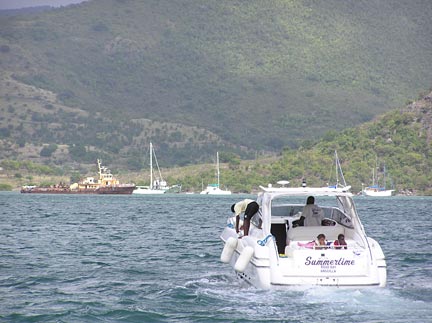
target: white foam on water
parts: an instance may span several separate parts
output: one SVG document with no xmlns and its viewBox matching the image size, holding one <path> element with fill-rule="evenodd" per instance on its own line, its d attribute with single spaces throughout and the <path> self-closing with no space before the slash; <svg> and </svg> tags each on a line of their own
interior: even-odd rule
<svg viewBox="0 0 432 323">
<path fill-rule="evenodd" d="M 343 317 L 350 322 L 418 322 L 419 314 L 423 312 L 426 318 L 430 313 L 429 303 L 407 298 L 400 295 L 398 291 L 387 288 L 348 288 L 297 286 L 283 290 L 260 290 L 245 284 L 238 280 L 231 280 L 230 277 L 214 273 L 188 283 L 189 287 L 194 286 L 197 293 L 223 306 L 217 310 L 226 315 L 234 309 L 243 315 L 239 317 L 248 317 L 257 321 L 270 317 L 282 320 L 288 319 L 287 314 L 289 312 L 290 322 L 314 320 L 324 322 L 334 322 L 343 321 Z"/>
</svg>

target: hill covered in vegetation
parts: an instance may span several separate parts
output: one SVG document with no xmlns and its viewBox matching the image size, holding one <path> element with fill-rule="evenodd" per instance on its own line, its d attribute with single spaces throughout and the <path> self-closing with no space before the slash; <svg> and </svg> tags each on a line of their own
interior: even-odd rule
<svg viewBox="0 0 432 323">
<path fill-rule="evenodd" d="M 372 120 L 375 116 L 404 103 L 432 84 L 432 43 L 428 41 L 432 32 L 430 17 L 432 2 L 425 0 L 389 2 L 347 1 L 236 1 L 160 0 L 140 1 L 118 0 L 93 0 L 81 4 L 34 14 L 0 16 L 0 146 L 0 159 L 21 159 L 79 170 L 80 165 L 93 163 L 97 157 L 123 170 L 136 171 L 146 167 L 144 152 L 150 141 L 158 145 L 162 166 L 178 166 L 211 161 L 217 150 L 235 154 L 246 159 L 301 147 L 303 140 L 317 140 L 331 129 L 336 132 Z"/>
<path fill-rule="evenodd" d="M 370 185 L 372 181 L 372 169 L 377 173 L 382 172 L 385 165 L 387 172 L 387 182 L 383 183 L 383 177 L 379 178 L 380 184 L 395 188 L 397 194 L 432 195 L 432 91 L 402 108 L 397 108 L 377 117 L 373 120 L 357 127 L 346 129 L 342 132 L 328 131 L 321 140 L 304 142 L 302 147 L 295 149 L 286 148 L 277 156 L 266 158 L 261 157 L 253 160 L 240 160 L 238 155 L 221 151 L 220 156 L 226 162 L 221 165 L 221 184 L 236 192 L 250 193 L 256 191 L 260 185 L 274 184 L 280 180 L 289 180 L 292 186 L 300 185 L 304 178 L 310 186 L 319 186 L 334 185 L 336 181 L 334 158 L 334 151 L 338 152 L 346 182 L 353 187 L 353 192 L 361 191 L 363 184 Z M 65 172 L 62 168 L 8 160 L 3 160 L 0 164 L 4 175 L 1 182 L 8 183 L 9 189 L 24 184 L 56 184 L 61 180 L 65 182 L 75 181 L 86 173 L 79 174 L 70 170 Z M 173 168 L 166 168 L 161 171 L 170 184 L 181 183 L 184 191 L 200 191 L 202 186 L 215 181 L 215 163 Z M 119 174 L 124 182 L 131 181 L 141 184 L 148 184 L 149 173 L 148 169 L 138 173 L 124 172 Z M 95 174 L 94 166 L 91 174 Z"/>
<path fill-rule="evenodd" d="M 222 172 L 222 182 L 235 191 L 250 192 L 256 190 L 261 185 L 265 186 L 269 183 L 275 184 L 278 180 L 289 180 L 292 186 L 299 186 L 305 178 L 309 186 L 318 186 L 335 185 L 336 179 L 334 152 L 337 151 L 347 184 L 352 186 L 354 192 L 359 192 L 363 186 L 371 185 L 373 169 L 375 174 L 384 172 L 384 166 L 387 170 L 386 183 L 381 175 L 378 179 L 380 184 L 395 188 L 397 194 L 432 195 L 432 92 L 421 96 L 418 100 L 409 103 L 406 107 L 394 109 L 360 126 L 347 129 L 341 132 L 329 131 L 319 140 L 315 142 L 304 142 L 303 146 L 298 149 L 284 149 L 278 158 L 270 160 L 257 160 L 245 162 L 239 164 L 235 162 L 228 164 Z M 215 173 L 203 173 L 192 181 L 182 180 L 183 184 L 198 187 L 202 177 L 211 180 Z"/>
</svg>

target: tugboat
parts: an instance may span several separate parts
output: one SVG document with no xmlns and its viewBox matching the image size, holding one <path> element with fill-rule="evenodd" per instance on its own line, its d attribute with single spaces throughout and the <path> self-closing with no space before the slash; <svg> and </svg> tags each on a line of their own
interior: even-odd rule
<svg viewBox="0 0 432 323">
<path fill-rule="evenodd" d="M 93 177 L 87 177 L 76 183 L 69 186 L 61 184 L 48 187 L 28 186 L 22 186 L 21 193 L 57 194 L 131 194 L 136 187 L 135 184 L 122 184 L 114 177 L 106 166 L 102 166 L 99 158 L 97 161 L 99 178 L 97 180 Z"/>
</svg>

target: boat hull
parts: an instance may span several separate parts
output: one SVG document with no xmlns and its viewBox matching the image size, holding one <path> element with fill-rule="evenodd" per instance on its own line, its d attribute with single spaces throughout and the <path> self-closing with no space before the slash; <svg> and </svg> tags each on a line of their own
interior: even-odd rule
<svg viewBox="0 0 432 323">
<path fill-rule="evenodd" d="M 363 190 L 363 195 L 367 196 L 376 197 L 389 197 L 393 195 L 394 190 Z"/>
<path fill-rule="evenodd" d="M 25 188 L 21 189 L 21 193 L 46 194 L 104 194 L 127 195 L 132 194 L 133 190 L 136 189 L 134 185 L 126 185 L 122 186 L 106 187 L 101 187 L 93 189 L 81 189 L 59 188 L 51 188 L 37 187 Z"/>
<path fill-rule="evenodd" d="M 206 189 L 200 192 L 201 195 L 231 195 L 232 193 L 232 192 L 227 190 L 223 190 L 216 186 L 211 186 L 209 185 Z"/>
<path fill-rule="evenodd" d="M 238 244 L 229 262 L 231 267 L 235 269 L 246 246 L 253 246 L 254 254 L 243 271 L 235 271 L 238 278 L 259 289 L 284 289 L 296 286 L 314 286 L 355 287 L 385 287 L 387 277 L 385 260 L 371 259 L 366 251 L 357 254 L 350 250 L 303 250 L 289 254 L 282 255 L 277 253 L 274 242 L 270 239 L 265 246 L 259 246 L 258 240 L 251 238 L 246 240 L 238 239 Z M 221 237 L 223 242 L 228 236 L 234 237 L 233 233 L 224 232 Z"/>
<path fill-rule="evenodd" d="M 141 188 L 137 188 L 133 190 L 132 194 L 141 195 L 156 195 L 163 194 L 167 191 L 164 189 L 159 189 Z"/>
</svg>

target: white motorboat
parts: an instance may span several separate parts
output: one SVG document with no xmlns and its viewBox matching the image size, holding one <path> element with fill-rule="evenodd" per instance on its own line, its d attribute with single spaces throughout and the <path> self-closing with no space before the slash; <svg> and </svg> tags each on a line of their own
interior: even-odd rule
<svg viewBox="0 0 432 323">
<path fill-rule="evenodd" d="M 227 190 L 222 190 L 219 186 L 219 185 L 215 183 L 216 184 L 208 184 L 206 188 L 202 191 L 199 193 L 202 195 L 231 195 L 232 193 L 231 191 Z"/>
<path fill-rule="evenodd" d="M 205 195 L 231 195 L 232 193 L 231 191 L 227 190 L 222 190 L 220 187 L 220 180 L 219 161 L 219 155 L 217 151 L 216 165 L 216 169 L 217 173 L 216 178 L 217 176 L 217 183 L 208 184 L 206 188 L 200 192 L 200 194 Z"/>
<path fill-rule="evenodd" d="M 385 256 L 378 242 L 367 236 L 356 210 L 351 193 L 323 187 L 317 188 L 304 187 L 268 189 L 258 195 L 257 201 L 260 206 L 259 212 L 252 218 L 248 236 L 242 236 L 235 231 L 235 217 L 229 217 L 221 236 L 224 246 L 220 260 L 231 265 L 239 278 L 251 285 L 261 289 L 277 289 L 300 285 L 314 285 L 364 287 L 368 286 L 385 287 L 387 277 Z M 325 216 L 321 226 L 296 226 L 308 196 L 314 196 Z M 319 234 L 325 234 L 327 242 L 324 248 L 316 246 L 314 241 Z M 346 248 L 336 247 L 333 241 L 337 240 L 339 234 L 345 234 Z"/>
</svg>

